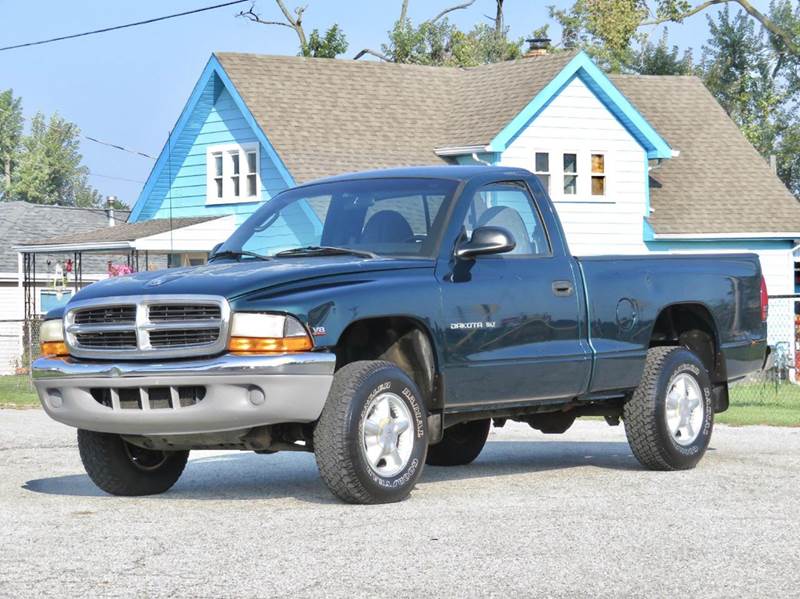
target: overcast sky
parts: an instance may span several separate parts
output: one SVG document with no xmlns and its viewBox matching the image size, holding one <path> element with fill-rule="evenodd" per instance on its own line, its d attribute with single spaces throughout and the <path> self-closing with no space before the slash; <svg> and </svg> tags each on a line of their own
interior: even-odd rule
<svg viewBox="0 0 800 599">
<path fill-rule="evenodd" d="M 84 134 L 157 156 L 212 51 L 232 51 L 291 55 L 297 52 L 296 34 L 287 28 L 262 26 L 233 16 L 248 3 L 125 30 L 0 53 L 0 90 L 11 87 L 22 98 L 25 115 L 56 112 L 78 124 Z M 124 0 L 40 1 L 34 4 L 21 0 L 0 0 L 0 47 L 106 27 L 220 3 L 223 0 Z M 341 0 L 302 0 L 308 7 L 305 17 L 306 32 L 338 22 L 345 31 L 350 45 L 347 57 L 364 47 L 379 48 L 399 11 L 400 0 L 345 1 Z M 92 173 L 89 181 L 105 195 L 114 194 L 128 204 L 134 203 L 152 166 L 153 161 L 82 140 L 83 160 Z M 506 18 L 513 37 L 523 36 L 548 21 L 546 5 L 569 6 L 571 1 L 506 0 Z M 671 40 L 683 47 L 694 47 L 696 57 L 707 32 L 705 16 L 696 16 L 680 26 L 670 26 Z M 478 0 L 470 9 L 453 13 L 451 19 L 466 28 L 493 12 L 494 0 Z M 452 5 L 454 0 L 411 0 L 409 15 L 415 22 L 433 16 L 439 9 Z M 273 0 L 257 0 L 257 7 L 264 18 L 279 19 L 281 15 Z M 753 1 L 753 5 L 766 9 L 766 0 Z M 559 30 L 551 25 L 551 36 L 558 40 Z M 287 0 L 288 6 L 295 7 L 299 2 Z"/>
</svg>

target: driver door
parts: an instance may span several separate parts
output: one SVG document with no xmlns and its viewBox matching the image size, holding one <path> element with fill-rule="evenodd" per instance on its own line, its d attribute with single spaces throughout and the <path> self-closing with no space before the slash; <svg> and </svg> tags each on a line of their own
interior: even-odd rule
<svg viewBox="0 0 800 599">
<path fill-rule="evenodd" d="M 541 213 L 525 182 L 491 183 L 462 198 L 462 205 L 454 214 L 463 224 L 459 238 L 450 244 L 451 249 L 469 239 L 475 229 L 482 226 L 502 227 L 513 236 L 516 246 L 508 253 L 480 256 L 467 260 L 451 257 L 439 261 L 437 271 L 443 302 L 447 404 L 451 408 L 475 409 L 491 404 L 512 404 L 572 397 L 583 391 L 590 372 L 590 354 L 580 339 L 578 290 L 571 258 L 552 249 Z"/>
</svg>

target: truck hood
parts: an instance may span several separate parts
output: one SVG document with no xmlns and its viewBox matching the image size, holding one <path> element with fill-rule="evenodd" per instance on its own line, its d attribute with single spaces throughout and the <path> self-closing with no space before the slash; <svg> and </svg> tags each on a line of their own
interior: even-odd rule
<svg viewBox="0 0 800 599">
<path fill-rule="evenodd" d="M 133 295 L 192 294 L 219 295 L 231 299 L 257 291 L 298 281 L 332 276 L 418 268 L 433 268 L 433 259 L 404 259 L 386 258 L 366 259 L 350 256 L 286 257 L 263 262 L 252 260 L 217 262 L 195 267 L 136 273 L 132 275 L 111 278 L 89 285 L 76 294 L 73 301 L 107 297 Z"/>
</svg>

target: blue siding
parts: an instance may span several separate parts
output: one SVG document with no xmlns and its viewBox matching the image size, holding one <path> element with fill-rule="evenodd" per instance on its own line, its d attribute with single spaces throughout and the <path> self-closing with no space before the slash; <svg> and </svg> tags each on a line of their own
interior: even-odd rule
<svg viewBox="0 0 800 599">
<path fill-rule="evenodd" d="M 142 205 L 137 221 L 161 218 L 237 214 L 237 225 L 260 206 L 262 202 L 253 202 L 206 206 L 206 149 L 212 145 L 236 143 L 258 143 L 259 139 L 248 123 L 235 101 L 218 76 L 214 74 L 208 80 L 201 92 L 184 127 L 176 132 L 177 138 L 172 140 L 172 149 Z M 260 157 L 261 197 L 266 201 L 288 186 L 262 145 L 259 153 Z"/>
</svg>

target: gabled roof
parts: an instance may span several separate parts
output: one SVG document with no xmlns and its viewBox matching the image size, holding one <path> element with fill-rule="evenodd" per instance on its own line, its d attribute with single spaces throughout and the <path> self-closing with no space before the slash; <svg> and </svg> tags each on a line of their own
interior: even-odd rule
<svg viewBox="0 0 800 599">
<path fill-rule="evenodd" d="M 463 69 L 387 63 L 228 53 L 215 55 L 234 87 L 297 183 L 345 172 L 366 169 L 440 163 L 437 148 L 476 147 L 498 152 L 576 75 L 585 79 L 648 150 L 665 158 L 672 154 L 667 145 L 614 87 L 584 52 L 566 52 Z"/>
<path fill-rule="evenodd" d="M 611 80 L 633 103 L 680 154 L 652 169 L 650 186 L 652 215 L 648 218 L 657 235 L 706 234 L 731 235 L 745 232 L 749 238 L 759 233 L 800 233 L 800 204 L 770 169 L 767 163 L 746 139 L 699 79 L 693 76 L 649 76 L 611 75 Z"/>
<path fill-rule="evenodd" d="M 14 247 L 25 244 L 31 243 L 68 232 L 94 231 L 101 228 L 114 229 L 108 226 L 108 215 L 105 209 L 82 208 L 36 204 L 20 201 L 0 202 L 0 273 L 17 272 L 18 264 L 17 252 Z M 85 272 L 106 272 L 105 260 L 88 262 L 88 258 L 83 267 Z M 117 224 L 126 222 L 129 213 L 125 211 L 115 210 L 115 220 Z M 53 259 L 63 260 L 65 256 L 58 256 Z"/>
</svg>

